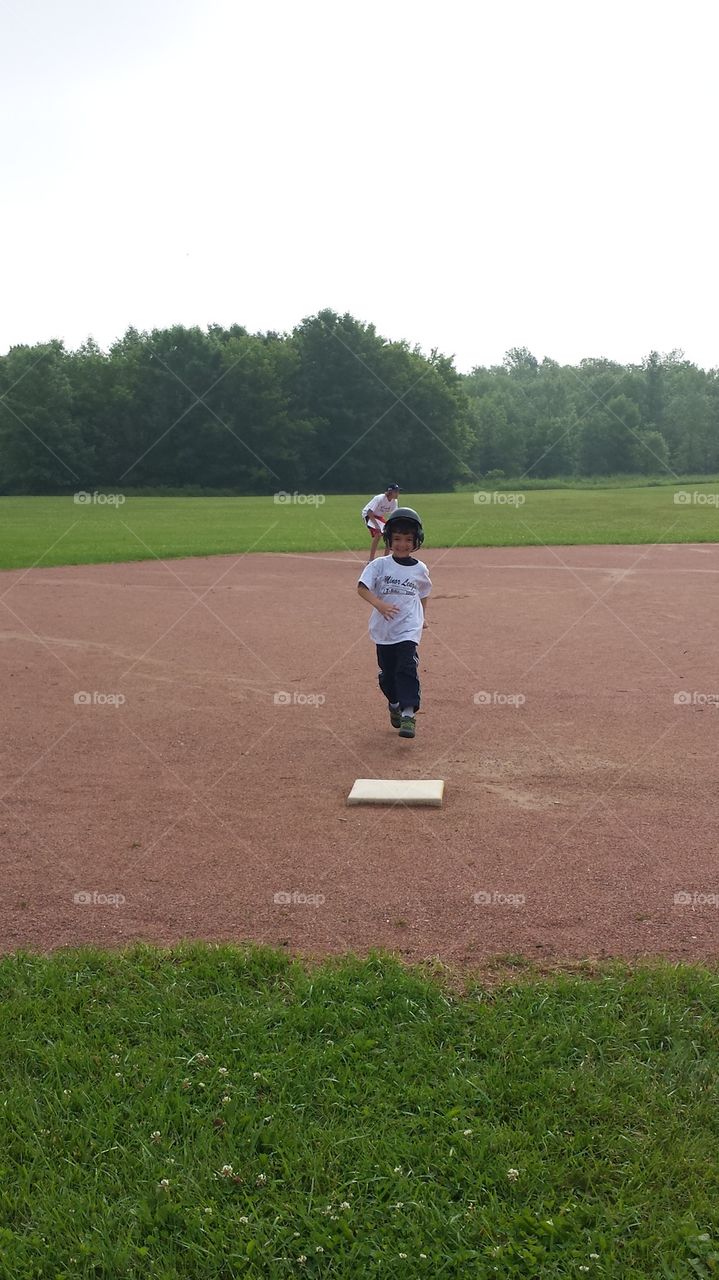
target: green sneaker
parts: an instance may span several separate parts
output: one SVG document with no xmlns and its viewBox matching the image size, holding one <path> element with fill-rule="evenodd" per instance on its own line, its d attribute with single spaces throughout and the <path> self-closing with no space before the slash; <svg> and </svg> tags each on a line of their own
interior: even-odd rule
<svg viewBox="0 0 719 1280">
<path fill-rule="evenodd" d="M 400 723 L 399 736 L 406 738 L 415 738 L 415 716 L 403 716 Z"/>
<path fill-rule="evenodd" d="M 390 706 L 389 710 L 391 726 L 396 729 L 400 728 L 402 721 L 401 713 L 399 708 L 395 709 Z"/>
</svg>

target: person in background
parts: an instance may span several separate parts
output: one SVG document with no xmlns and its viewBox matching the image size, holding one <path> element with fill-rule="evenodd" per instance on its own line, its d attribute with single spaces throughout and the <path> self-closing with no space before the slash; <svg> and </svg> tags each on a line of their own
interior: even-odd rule
<svg viewBox="0 0 719 1280">
<path fill-rule="evenodd" d="M 368 563 L 372 562 L 375 557 L 386 519 L 398 508 L 398 501 L 399 485 L 394 483 L 387 486 L 386 490 L 372 498 L 365 506 L 362 511 L 362 517 L 369 531 L 372 538 Z M 386 546 L 385 555 L 389 553 L 390 547 Z"/>
</svg>

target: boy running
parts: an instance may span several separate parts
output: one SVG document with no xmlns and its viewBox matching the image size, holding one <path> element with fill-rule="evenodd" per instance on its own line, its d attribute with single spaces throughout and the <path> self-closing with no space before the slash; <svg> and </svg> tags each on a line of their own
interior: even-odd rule
<svg viewBox="0 0 719 1280">
<path fill-rule="evenodd" d="M 425 622 L 426 602 L 432 588 L 427 566 L 411 554 L 423 544 L 424 533 L 419 515 L 411 508 L 398 508 L 386 520 L 383 532 L 388 554 L 365 567 L 358 583 L 358 594 L 373 607 L 369 623 L 369 637 L 375 641 L 379 666 L 379 686 L 389 703 L 390 722 L 402 738 L 415 738 L 415 716 L 420 704 L 419 659 L 417 648 Z"/>
</svg>

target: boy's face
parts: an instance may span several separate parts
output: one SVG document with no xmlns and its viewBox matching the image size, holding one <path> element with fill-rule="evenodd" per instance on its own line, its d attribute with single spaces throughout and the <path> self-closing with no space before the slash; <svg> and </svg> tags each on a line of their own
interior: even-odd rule
<svg viewBox="0 0 719 1280">
<path fill-rule="evenodd" d="M 413 533 L 407 532 L 394 531 L 391 538 L 391 554 L 399 558 L 405 558 L 411 556 L 414 549 L 415 538 Z"/>
</svg>

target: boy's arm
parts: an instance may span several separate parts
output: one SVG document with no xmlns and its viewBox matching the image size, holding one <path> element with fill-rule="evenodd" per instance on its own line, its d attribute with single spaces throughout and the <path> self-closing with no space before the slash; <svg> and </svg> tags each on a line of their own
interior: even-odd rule
<svg viewBox="0 0 719 1280">
<path fill-rule="evenodd" d="M 425 566 L 425 571 L 426 579 L 423 585 L 426 593 L 419 598 L 423 609 L 423 629 L 428 628 L 427 615 L 427 604 L 432 588 L 431 580 Z"/>
<path fill-rule="evenodd" d="M 357 589 L 360 596 L 368 603 L 378 610 L 383 617 L 389 620 L 399 611 L 399 607 L 393 604 L 388 601 L 384 601 L 373 593 L 365 584 L 359 583 Z"/>
</svg>

